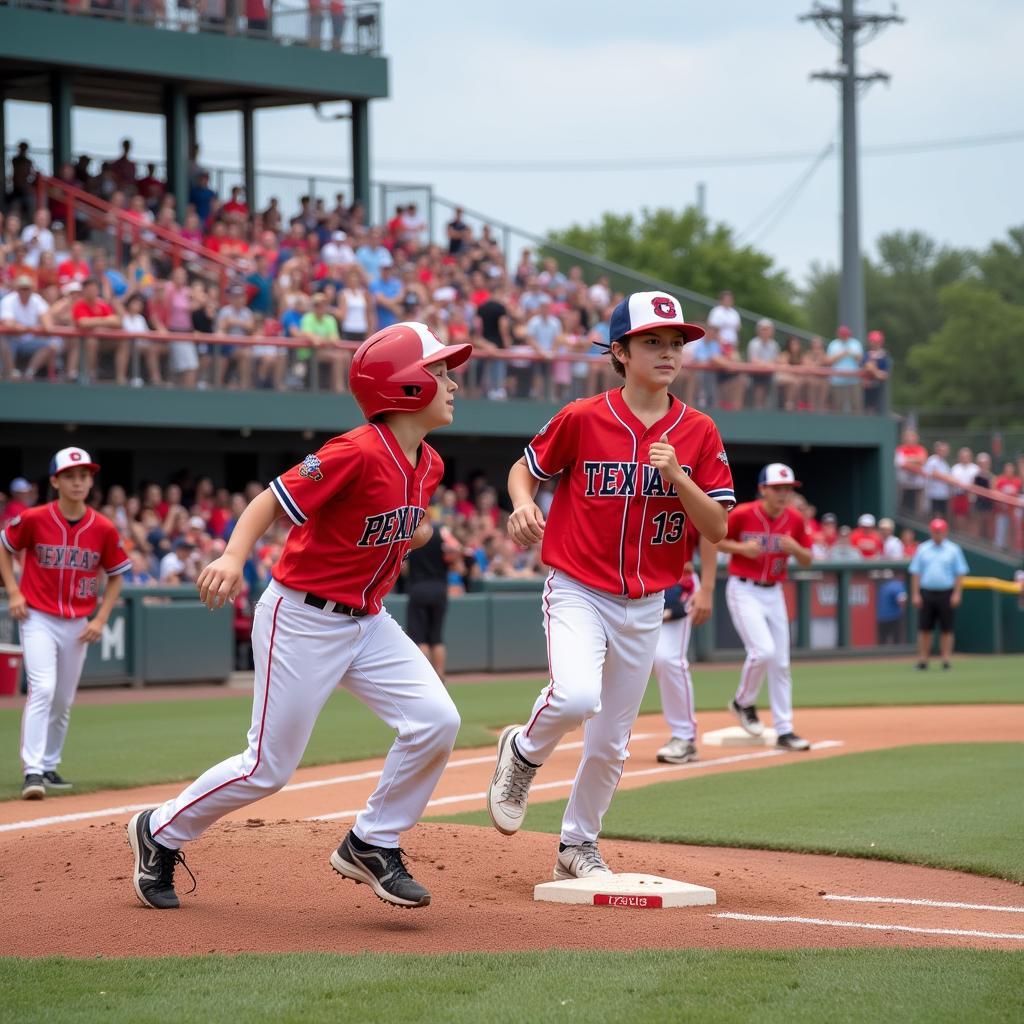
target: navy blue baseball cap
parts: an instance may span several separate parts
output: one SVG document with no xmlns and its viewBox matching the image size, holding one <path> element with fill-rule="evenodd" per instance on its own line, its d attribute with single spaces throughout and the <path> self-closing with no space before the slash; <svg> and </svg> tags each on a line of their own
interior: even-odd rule
<svg viewBox="0 0 1024 1024">
<path fill-rule="evenodd" d="M 685 320 L 682 308 L 678 300 L 663 292 L 638 292 L 630 295 L 616 306 L 610 318 L 609 331 L 609 343 L 645 331 L 660 327 L 670 327 L 681 332 L 687 342 L 698 340 L 706 335 L 704 329 Z"/>
</svg>

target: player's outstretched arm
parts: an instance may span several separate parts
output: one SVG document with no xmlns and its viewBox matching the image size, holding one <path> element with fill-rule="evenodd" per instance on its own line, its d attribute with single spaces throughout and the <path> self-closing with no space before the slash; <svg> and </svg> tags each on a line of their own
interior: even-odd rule
<svg viewBox="0 0 1024 1024">
<path fill-rule="evenodd" d="M 544 516 L 534 499 L 540 483 L 529 470 L 525 458 L 521 458 L 510 470 L 508 481 L 508 491 L 514 510 L 508 522 L 508 534 L 521 547 L 528 547 L 542 540 L 544 534 L 545 524 Z"/>
<path fill-rule="evenodd" d="M 251 502 L 243 513 L 233 531 L 224 553 L 203 569 L 196 581 L 201 601 L 211 610 L 223 606 L 236 598 L 241 589 L 244 563 L 255 543 L 283 513 L 282 509 L 272 491 L 267 488 Z"/>
</svg>

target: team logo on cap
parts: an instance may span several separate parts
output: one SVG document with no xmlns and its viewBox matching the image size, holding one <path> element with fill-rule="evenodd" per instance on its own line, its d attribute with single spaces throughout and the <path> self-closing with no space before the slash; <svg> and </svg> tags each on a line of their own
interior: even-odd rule
<svg viewBox="0 0 1024 1024">
<path fill-rule="evenodd" d="M 68 455 L 70 461 L 75 462 L 81 461 L 82 455 L 79 450 L 71 450 Z"/>
<path fill-rule="evenodd" d="M 675 319 L 677 316 L 677 310 L 676 303 L 671 298 L 664 296 L 658 296 L 652 299 L 652 309 L 656 315 L 665 319 Z"/>
<path fill-rule="evenodd" d="M 784 466 L 780 466 L 776 471 L 779 478 L 786 479 L 790 477 L 790 473 L 788 469 Z"/>
<path fill-rule="evenodd" d="M 323 474 L 320 468 L 321 464 L 320 460 L 316 455 L 310 454 L 305 457 L 299 471 L 300 476 L 316 482 L 323 480 Z"/>
</svg>

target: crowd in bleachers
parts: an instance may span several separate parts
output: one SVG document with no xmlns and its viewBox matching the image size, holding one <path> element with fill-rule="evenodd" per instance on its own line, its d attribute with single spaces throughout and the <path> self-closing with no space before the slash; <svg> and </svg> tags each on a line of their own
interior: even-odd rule
<svg viewBox="0 0 1024 1024">
<path fill-rule="evenodd" d="M 345 390 L 351 345 L 377 329 L 408 318 L 424 321 L 446 342 L 471 341 L 480 357 L 463 370 L 461 381 L 469 396 L 569 399 L 607 388 L 616 381 L 606 356 L 610 311 L 621 297 L 603 276 L 588 282 L 579 266 L 563 267 L 554 259 L 524 249 L 513 269 L 487 225 L 475 232 L 458 208 L 445 228 L 446 245 L 432 244 L 426 220 L 414 203 L 399 205 L 385 225 L 369 225 L 361 203 L 305 195 L 287 218 L 275 199 L 254 210 L 240 187 L 218 196 L 196 149 L 190 167 L 189 204 L 179 225 L 176 204 L 152 165 L 137 165 L 127 138 L 117 158 L 97 164 L 86 156 L 59 169 L 58 178 L 107 202 L 120 213 L 89 214 L 81 203 L 73 212 L 55 190 L 44 208 L 35 209 L 34 166 L 25 143 L 12 160 L 8 212 L 0 237 L 0 325 L 42 331 L 58 328 L 129 331 L 132 343 L 86 334 L 86 340 L 26 333 L 2 338 L 3 372 L 7 378 L 113 379 L 116 384 Z M 891 366 L 880 331 L 869 334 L 867 352 L 843 325 L 830 342 L 790 337 L 780 346 L 772 321 L 762 320 L 745 346 L 732 294 L 725 290 L 707 317 L 707 338 L 686 348 L 690 369 L 675 386 L 681 397 L 697 406 L 820 411 L 879 411 Z M 191 252 L 174 251 L 173 241 L 197 245 L 229 262 L 229 274 Z M 194 336 L 214 333 L 261 339 L 257 344 L 212 344 Z M 173 341 L 146 339 L 156 330 L 189 336 Z M 74 241 L 69 241 L 68 215 L 75 217 Z"/>
</svg>

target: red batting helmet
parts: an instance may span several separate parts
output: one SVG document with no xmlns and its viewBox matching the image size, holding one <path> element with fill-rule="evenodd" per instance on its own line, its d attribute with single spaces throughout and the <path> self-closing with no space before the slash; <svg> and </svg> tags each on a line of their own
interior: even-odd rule
<svg viewBox="0 0 1024 1024">
<path fill-rule="evenodd" d="M 427 365 L 442 361 L 451 369 L 468 361 L 472 351 L 471 344 L 444 346 L 426 325 L 416 322 L 403 322 L 380 330 L 361 344 L 352 361 L 349 376 L 351 391 L 367 419 L 372 420 L 384 412 L 415 412 L 428 406 L 437 392 L 437 378 L 425 369 Z"/>
</svg>

